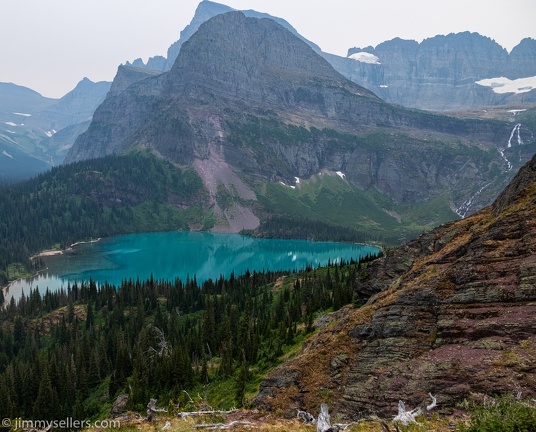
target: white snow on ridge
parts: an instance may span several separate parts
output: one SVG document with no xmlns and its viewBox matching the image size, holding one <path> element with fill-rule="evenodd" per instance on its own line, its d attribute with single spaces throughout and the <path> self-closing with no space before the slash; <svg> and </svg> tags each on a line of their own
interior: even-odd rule
<svg viewBox="0 0 536 432">
<path fill-rule="evenodd" d="M 513 110 L 509 110 L 507 111 L 511 113 L 515 116 L 518 113 L 526 111 L 526 109 L 511 109 Z"/>
<path fill-rule="evenodd" d="M 10 122 L 4 122 L 6 125 L 15 127 L 18 126 L 16 123 Z"/>
<path fill-rule="evenodd" d="M 378 57 L 370 53 L 364 52 L 360 52 L 350 55 L 348 58 L 364 63 L 375 64 L 381 64 Z"/>
<path fill-rule="evenodd" d="M 52 137 L 57 131 L 53 129 L 50 131 L 46 131 L 45 133 L 48 137 Z"/>
<path fill-rule="evenodd" d="M 3 155 L 12 159 L 14 158 L 8 153 L 8 152 L 4 150 L 3 153 Z"/>
<path fill-rule="evenodd" d="M 505 77 L 492 78 L 488 79 L 484 79 L 476 82 L 476 84 L 487 87 L 491 87 L 493 91 L 498 94 L 512 93 L 519 94 L 528 92 L 536 88 L 536 76 L 531 77 L 521 78 L 512 80 Z"/>
<path fill-rule="evenodd" d="M 31 117 L 32 115 L 30 114 L 15 112 L 13 114 L 26 117 Z"/>
<path fill-rule="evenodd" d="M 344 180 L 345 178 L 345 174 L 340 171 L 337 171 L 336 174 Z"/>
<path fill-rule="evenodd" d="M 296 183 L 297 184 L 301 183 L 300 182 L 300 178 L 299 177 L 295 177 Z"/>
<path fill-rule="evenodd" d="M 16 134 L 16 132 L 6 129 L 6 132 L 13 134 Z"/>
</svg>

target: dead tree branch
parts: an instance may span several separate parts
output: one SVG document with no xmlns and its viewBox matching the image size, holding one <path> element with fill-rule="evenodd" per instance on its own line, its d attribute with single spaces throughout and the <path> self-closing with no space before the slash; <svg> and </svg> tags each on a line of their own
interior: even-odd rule
<svg viewBox="0 0 536 432">
<path fill-rule="evenodd" d="M 157 400 L 151 398 L 147 406 L 147 420 L 148 422 L 152 422 L 154 420 L 156 413 L 161 412 L 167 412 L 167 410 L 166 409 L 156 408 L 156 404 Z"/>
<path fill-rule="evenodd" d="M 419 407 L 412 410 L 406 410 L 404 402 L 400 399 L 398 407 L 398 414 L 394 417 L 393 422 L 395 425 L 398 421 L 406 426 L 410 423 L 419 424 L 416 419 L 416 417 L 424 413 L 423 408 Z M 437 406 L 437 400 L 430 392 L 429 395 L 432 400 L 431 404 L 426 406 L 426 412 L 429 411 Z"/>
</svg>

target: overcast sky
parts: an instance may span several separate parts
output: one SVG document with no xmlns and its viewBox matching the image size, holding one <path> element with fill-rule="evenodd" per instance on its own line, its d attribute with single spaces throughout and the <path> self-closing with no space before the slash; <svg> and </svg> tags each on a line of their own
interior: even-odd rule
<svg viewBox="0 0 536 432">
<path fill-rule="evenodd" d="M 140 57 L 145 60 L 153 55 L 165 55 L 170 44 L 178 40 L 180 31 L 189 23 L 199 2 L 192 0 L 0 0 L 0 82 L 10 82 L 29 87 L 48 97 L 60 97 L 72 89 L 82 78 L 87 77 L 93 81 L 112 80 L 119 64 Z M 420 41 L 433 35 L 472 31 L 490 37 L 509 51 L 525 37 L 536 38 L 536 0 L 236 0 L 226 0 L 219 2 L 237 9 L 253 9 L 286 19 L 300 33 L 330 53 L 345 55 L 349 47 L 375 45 L 395 37 Z"/>
</svg>

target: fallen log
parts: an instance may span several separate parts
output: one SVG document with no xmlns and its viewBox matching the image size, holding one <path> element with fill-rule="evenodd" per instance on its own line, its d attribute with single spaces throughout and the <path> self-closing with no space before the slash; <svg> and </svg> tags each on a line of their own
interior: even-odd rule
<svg viewBox="0 0 536 432">
<path fill-rule="evenodd" d="M 234 421 L 226 424 L 222 423 L 204 424 L 199 424 L 194 426 L 194 428 L 198 429 L 219 430 L 229 429 L 234 427 L 237 426 L 254 426 L 254 424 L 250 422 L 244 421 Z"/>
<path fill-rule="evenodd" d="M 185 419 L 189 417 L 199 416 L 206 415 L 226 415 L 237 411 L 236 407 L 231 409 L 226 411 L 224 410 L 207 410 L 188 412 L 181 412 L 177 415 L 180 415 L 182 419 Z"/>
</svg>

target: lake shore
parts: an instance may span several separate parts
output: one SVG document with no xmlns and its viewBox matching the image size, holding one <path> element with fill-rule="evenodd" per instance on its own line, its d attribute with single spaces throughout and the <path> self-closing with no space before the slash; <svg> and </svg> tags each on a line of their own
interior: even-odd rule
<svg viewBox="0 0 536 432">
<path fill-rule="evenodd" d="M 73 250 L 73 248 L 79 245 L 84 244 L 89 244 L 98 242 L 102 239 L 100 238 L 96 238 L 98 239 L 94 239 L 87 241 L 82 241 L 76 242 L 72 244 L 67 248 L 65 250 L 53 249 L 44 250 L 37 254 L 30 257 L 30 261 L 40 257 L 45 257 L 50 256 L 61 255 L 65 253 L 66 252 Z"/>
<path fill-rule="evenodd" d="M 30 257 L 30 260 L 34 260 L 38 258 L 58 255 L 62 255 L 66 252 L 71 251 L 77 246 L 83 244 L 89 244 L 99 242 L 102 238 L 98 238 L 87 241 L 76 242 L 70 245 L 67 249 L 63 250 L 55 249 L 50 249 L 44 250 Z M 24 279 L 32 278 L 36 276 L 40 273 L 47 270 L 49 268 L 42 268 L 44 269 L 37 270 L 34 274 L 19 278 L 14 280 L 10 282 L 5 286 L 1 287 L 4 299 L 4 305 L 5 303 L 5 299 L 7 299 L 10 287 L 13 284 Z M 4 306 L 0 304 L 0 307 Z"/>
</svg>

